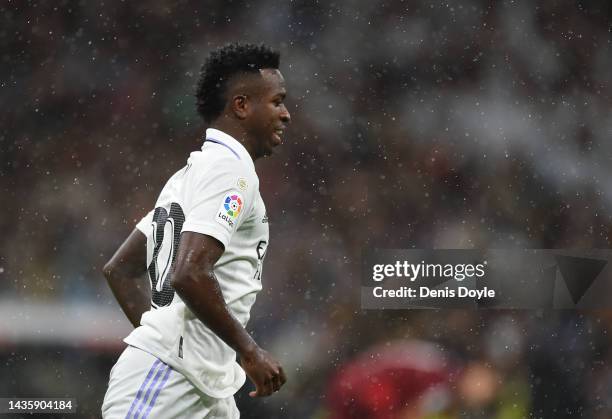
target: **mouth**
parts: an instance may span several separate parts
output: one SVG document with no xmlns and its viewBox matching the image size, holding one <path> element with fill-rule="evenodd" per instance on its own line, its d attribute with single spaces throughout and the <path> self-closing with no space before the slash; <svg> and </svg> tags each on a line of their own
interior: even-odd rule
<svg viewBox="0 0 612 419">
<path fill-rule="evenodd" d="M 282 143 L 282 137 L 284 130 L 285 129 L 278 128 L 276 129 L 275 129 L 273 133 L 273 137 L 275 141 L 275 145 L 278 145 Z"/>
</svg>

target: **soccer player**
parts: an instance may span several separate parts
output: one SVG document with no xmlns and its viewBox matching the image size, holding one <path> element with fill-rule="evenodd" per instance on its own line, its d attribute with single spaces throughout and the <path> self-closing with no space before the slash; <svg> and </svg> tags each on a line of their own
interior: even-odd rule
<svg viewBox="0 0 612 419">
<path fill-rule="evenodd" d="M 279 144 L 290 115 L 283 102 L 286 94 L 284 79 L 279 70 L 279 54 L 263 45 L 232 44 L 211 52 L 202 68 L 196 94 L 198 111 L 209 126 L 201 150 L 191 153 L 186 165 L 172 176 L 163 188 L 152 211 L 142 219 L 104 268 L 104 273 L 116 298 L 135 329 L 124 341 L 129 344 L 111 371 L 102 411 L 104 418 L 232 418 L 240 417 L 233 396 L 245 382 L 245 372 L 255 385 L 251 397 L 268 396 L 279 390 L 287 379 L 278 361 L 257 345 L 245 329 L 256 294 L 261 290 L 262 265 L 269 239 L 267 214 L 260 193 L 254 160 L 270 154 Z M 240 357 L 242 368 L 236 361 L 236 352 Z"/>
</svg>

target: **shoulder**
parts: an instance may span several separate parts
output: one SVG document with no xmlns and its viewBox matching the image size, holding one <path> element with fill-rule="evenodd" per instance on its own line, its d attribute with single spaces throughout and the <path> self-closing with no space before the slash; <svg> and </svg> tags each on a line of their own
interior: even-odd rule
<svg viewBox="0 0 612 419">
<path fill-rule="evenodd" d="M 253 167 L 252 162 L 247 162 L 237 158 L 229 152 L 225 153 L 217 153 L 198 152 L 192 154 L 189 160 L 192 166 L 189 170 L 193 170 L 194 174 L 199 174 L 214 178 L 217 178 L 224 175 L 235 175 L 240 176 L 252 181 L 258 181 L 258 177 Z"/>
<path fill-rule="evenodd" d="M 252 192 L 259 189 L 259 180 L 251 162 L 247 162 L 237 158 L 232 153 L 208 153 L 204 151 L 200 152 L 195 152 L 190 156 L 188 164 L 188 176 L 192 185 L 200 187 L 206 187 L 235 189 L 243 193 Z"/>
</svg>

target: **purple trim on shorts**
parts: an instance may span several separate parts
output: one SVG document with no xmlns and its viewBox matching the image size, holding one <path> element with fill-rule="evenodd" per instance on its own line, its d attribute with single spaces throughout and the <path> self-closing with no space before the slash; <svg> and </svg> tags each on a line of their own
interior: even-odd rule
<svg viewBox="0 0 612 419">
<path fill-rule="evenodd" d="M 150 402 L 149 406 L 144 415 L 141 419 L 146 419 L 154 406 L 157 398 L 164 387 L 169 377 L 172 370 L 172 368 L 168 366 L 166 373 L 164 377 L 158 386 Z"/>
<path fill-rule="evenodd" d="M 144 396 L 139 405 L 139 407 L 135 414 L 134 413 L 133 419 L 137 419 L 145 405 L 146 405 L 152 390 L 156 385 L 159 379 L 168 367 L 166 364 L 162 363 L 163 367 L 159 368 L 154 378 L 150 384 Z"/>
<path fill-rule="evenodd" d="M 157 368 L 161 362 L 159 359 L 156 359 L 149 371 L 146 377 L 138 391 L 136 396 L 132 403 L 128 412 L 126 416 L 126 419 L 128 419 L 136 405 L 138 401 L 142 395 L 143 389 L 146 387 L 154 372 Z"/>
<path fill-rule="evenodd" d="M 241 159 L 237 152 L 233 150 L 230 146 L 220 141 L 208 138 L 206 138 L 205 141 L 206 143 L 206 141 L 218 144 L 224 146 L 230 150 L 240 161 Z"/>
</svg>

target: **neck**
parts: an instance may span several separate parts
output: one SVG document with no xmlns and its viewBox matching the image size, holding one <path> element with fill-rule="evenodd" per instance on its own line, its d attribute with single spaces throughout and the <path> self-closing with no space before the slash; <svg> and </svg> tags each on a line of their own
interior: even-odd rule
<svg viewBox="0 0 612 419">
<path fill-rule="evenodd" d="M 252 149 L 251 142 L 247 133 L 243 128 L 236 124 L 231 121 L 228 121 L 223 118 L 220 118 L 212 123 L 211 122 L 210 128 L 213 128 L 222 131 L 231 136 L 242 144 L 250 155 L 254 162 L 256 160 L 257 156 L 254 155 L 254 150 Z"/>
</svg>

